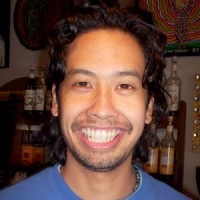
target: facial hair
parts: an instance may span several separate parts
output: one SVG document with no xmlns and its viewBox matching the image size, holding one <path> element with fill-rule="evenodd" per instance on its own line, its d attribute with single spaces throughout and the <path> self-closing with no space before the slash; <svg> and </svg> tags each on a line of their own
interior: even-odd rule
<svg viewBox="0 0 200 200">
<path fill-rule="evenodd" d="M 116 168 L 122 164 L 129 156 L 133 154 L 133 148 L 128 151 L 126 147 L 123 147 L 118 155 L 114 154 L 114 152 L 113 151 L 113 156 L 108 156 L 108 154 L 106 151 L 88 153 L 84 153 L 76 146 L 72 144 L 65 138 L 68 150 L 77 161 L 80 164 L 89 170 L 96 172 L 108 172 Z M 131 133 L 133 128 L 131 124 L 128 122 L 120 122 L 112 120 L 109 120 L 102 122 L 93 119 L 90 119 L 86 120 L 76 120 L 72 123 L 71 128 L 72 132 L 74 133 L 84 124 L 90 125 L 95 124 L 101 124 L 113 127 L 123 127 L 130 135 Z M 96 159 L 97 157 L 101 157 L 103 159 Z M 108 153 L 112 154 L 112 150 Z"/>
</svg>

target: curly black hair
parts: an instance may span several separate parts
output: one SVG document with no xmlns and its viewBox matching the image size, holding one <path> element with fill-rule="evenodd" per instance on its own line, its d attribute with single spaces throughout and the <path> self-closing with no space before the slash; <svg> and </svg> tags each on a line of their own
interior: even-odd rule
<svg viewBox="0 0 200 200">
<path fill-rule="evenodd" d="M 101 3 L 97 4 L 96 1 L 83 1 L 83 3 L 77 11 L 75 15 L 59 21 L 51 32 L 49 42 L 51 62 L 49 68 L 48 74 L 52 84 L 56 84 L 57 93 L 58 95 L 59 88 L 66 75 L 67 61 L 65 61 L 69 45 L 75 40 L 78 35 L 86 33 L 92 30 L 102 29 L 111 30 L 116 29 L 127 33 L 137 39 L 143 51 L 145 59 L 145 69 L 142 82 L 144 88 L 148 89 L 148 98 L 154 97 L 155 106 L 154 109 L 154 120 L 159 121 L 165 112 L 166 108 L 165 90 L 163 89 L 165 61 L 164 58 L 164 50 L 166 41 L 166 37 L 157 30 L 154 25 L 144 20 L 144 17 L 138 11 L 123 9 L 116 7 L 112 9 Z M 51 122 L 50 134 L 54 142 L 51 156 L 53 161 L 64 164 L 66 160 L 66 144 L 62 136 L 59 125 L 58 118 L 52 117 Z M 134 148 L 133 155 L 134 159 L 143 162 L 147 161 L 148 151 L 145 138 L 146 128 L 146 124 L 143 133 L 141 137 Z"/>
</svg>

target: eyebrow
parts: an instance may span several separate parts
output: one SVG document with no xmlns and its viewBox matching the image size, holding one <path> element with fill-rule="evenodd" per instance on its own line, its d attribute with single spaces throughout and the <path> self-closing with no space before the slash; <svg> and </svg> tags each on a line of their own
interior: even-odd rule
<svg viewBox="0 0 200 200">
<path fill-rule="evenodd" d="M 137 79 L 142 80 L 142 78 L 139 73 L 135 70 L 128 70 L 126 71 L 118 71 L 113 73 L 113 76 L 116 77 L 123 77 L 127 76 L 139 78 Z M 93 77 L 96 77 L 96 74 L 86 69 L 76 68 L 75 69 L 71 69 L 66 75 L 66 77 L 75 76 L 73 75 L 81 74 Z"/>
<path fill-rule="evenodd" d="M 66 74 L 66 78 L 67 77 L 73 76 L 77 74 L 82 74 L 94 77 L 96 76 L 95 73 L 92 72 L 88 70 L 84 69 L 76 68 L 77 69 L 72 69 Z"/>
<path fill-rule="evenodd" d="M 116 72 L 113 74 L 117 77 L 127 76 L 134 77 L 139 78 L 137 79 L 142 80 L 142 78 L 139 73 L 135 70 L 128 70 L 126 71 L 122 71 Z"/>
</svg>

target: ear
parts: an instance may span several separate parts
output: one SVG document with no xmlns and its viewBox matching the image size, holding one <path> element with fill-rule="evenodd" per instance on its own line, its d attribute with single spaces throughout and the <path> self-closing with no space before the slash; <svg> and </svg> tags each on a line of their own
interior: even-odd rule
<svg viewBox="0 0 200 200">
<path fill-rule="evenodd" d="M 146 112 L 145 120 L 145 124 L 149 124 L 152 120 L 153 111 L 154 107 L 154 99 L 155 98 L 151 97 L 148 104 Z"/>
<path fill-rule="evenodd" d="M 51 112 L 54 117 L 57 117 L 58 115 L 58 105 L 56 92 L 56 88 L 55 83 L 52 87 L 52 105 Z"/>
</svg>

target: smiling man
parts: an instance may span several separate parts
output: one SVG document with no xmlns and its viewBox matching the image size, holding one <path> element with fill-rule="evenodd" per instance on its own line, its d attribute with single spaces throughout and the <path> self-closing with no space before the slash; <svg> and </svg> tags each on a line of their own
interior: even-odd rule
<svg viewBox="0 0 200 200">
<path fill-rule="evenodd" d="M 6 200 L 18 198 L 23 199 L 60 199 L 112 200 L 123 199 L 151 200 L 170 199 L 182 200 L 189 199 L 168 186 L 156 180 L 142 170 L 134 161 L 145 161 L 148 153 L 145 143 L 145 126 L 151 122 L 153 113 L 156 119 L 165 111 L 166 103 L 162 87 L 163 71 L 165 66 L 163 58 L 164 38 L 153 26 L 143 21 L 137 13 L 129 13 L 125 10 L 109 9 L 99 5 L 85 4 L 73 18 L 60 21 L 57 25 L 51 38 L 51 61 L 49 72 L 52 83 L 52 122 L 51 133 L 55 142 L 52 152 L 52 158 L 56 164 L 46 169 L 38 174 L 7 189 L 3 190 L 0 194 L 0 198 Z M 158 109 L 154 114 L 154 106 Z"/>
<path fill-rule="evenodd" d="M 142 50 L 137 41 L 133 39 L 130 35 L 118 30 L 93 30 L 77 37 L 77 39 L 70 44 L 66 58 L 67 67 L 66 72 L 66 76 L 60 87 L 58 97 L 56 94 L 56 86 L 53 87 L 53 107 L 52 112 L 55 117 L 59 116 L 60 126 L 65 140 L 67 144 L 67 157 L 71 159 L 66 164 L 73 169 L 80 166 L 83 173 L 87 169 L 97 172 L 101 171 L 106 172 L 123 164 L 126 169 L 127 165 L 124 165 L 128 160 L 129 164 L 132 159 L 132 150 L 142 133 L 144 126 L 144 122 L 149 123 L 151 119 L 153 107 L 153 97 L 148 101 L 147 90 L 142 87 L 142 81 L 145 65 L 144 56 Z M 62 172 L 68 174 L 68 171 L 63 166 Z"/>
</svg>

